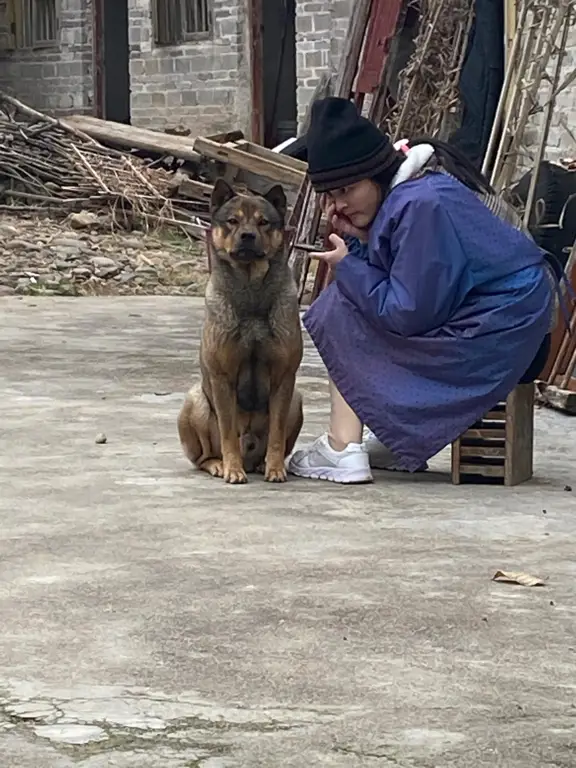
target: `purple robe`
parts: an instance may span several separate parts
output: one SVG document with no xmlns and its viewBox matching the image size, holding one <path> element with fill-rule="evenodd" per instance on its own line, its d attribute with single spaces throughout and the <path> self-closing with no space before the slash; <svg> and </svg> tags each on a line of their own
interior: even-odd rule
<svg viewBox="0 0 576 768">
<path fill-rule="evenodd" d="M 349 253 L 335 269 L 335 280 L 312 305 L 302 320 L 319 352 L 333 382 L 360 419 L 397 458 L 401 467 L 412 472 L 450 443 L 512 391 L 530 365 L 549 328 L 553 299 L 542 251 L 528 237 L 493 214 L 473 192 L 447 174 L 430 173 L 396 186 L 387 196 L 371 228 L 367 247 L 353 240 Z"/>
</svg>

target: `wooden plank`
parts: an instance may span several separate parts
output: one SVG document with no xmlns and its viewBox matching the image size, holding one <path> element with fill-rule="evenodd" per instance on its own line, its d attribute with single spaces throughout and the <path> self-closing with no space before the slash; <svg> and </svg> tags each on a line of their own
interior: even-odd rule
<svg viewBox="0 0 576 768">
<path fill-rule="evenodd" d="M 194 150 L 201 155 L 220 162 L 251 172 L 282 184 L 299 187 L 306 175 L 300 171 L 289 167 L 277 162 L 273 162 L 241 150 L 231 146 L 224 146 L 199 136 L 194 143 Z"/>
<path fill-rule="evenodd" d="M 175 183 L 174 188 L 178 196 L 209 203 L 212 195 L 213 188 L 211 185 L 195 180 L 181 177 Z"/>
<path fill-rule="evenodd" d="M 235 142 L 235 146 L 239 149 L 248 153 L 297 170 L 306 175 L 308 168 L 307 163 L 298 159 L 271 150 L 267 148 L 249 141 L 243 140 Z"/>
<path fill-rule="evenodd" d="M 493 438 L 498 439 L 503 439 L 504 431 L 503 429 L 496 429 L 483 428 L 479 429 L 468 429 L 461 439 L 465 440 L 469 439 L 481 440 Z"/>
<path fill-rule="evenodd" d="M 517 386 L 509 396 L 507 400 L 506 445 L 506 461 L 505 484 L 510 486 L 515 485 L 528 481 L 533 475 L 534 416 L 534 397 L 535 389 L 534 384 L 522 384 Z"/>
<path fill-rule="evenodd" d="M 505 409 L 497 410 L 493 410 L 487 413 L 485 417 L 483 417 L 482 421 L 506 421 L 506 416 Z"/>
<path fill-rule="evenodd" d="M 459 485 L 461 481 L 460 476 L 460 460 L 461 448 L 460 439 L 458 439 L 452 443 L 451 450 L 451 474 L 452 484 Z"/>
<path fill-rule="evenodd" d="M 356 86 L 356 92 L 363 94 L 370 94 L 375 92 L 380 85 L 389 54 L 391 42 L 397 32 L 398 21 L 402 5 L 402 0 L 373 0 L 365 43 L 362 54 L 362 62 L 360 66 Z"/>
<path fill-rule="evenodd" d="M 207 136 L 206 138 L 210 139 L 212 141 L 219 143 L 236 142 L 244 140 L 244 136 L 243 132 L 239 130 L 236 130 L 225 133 L 221 133 Z"/>
<path fill-rule="evenodd" d="M 472 475 L 497 478 L 505 478 L 505 467 L 501 466 L 460 463 L 460 476 L 467 475 Z"/>
<path fill-rule="evenodd" d="M 201 160 L 200 155 L 194 151 L 194 140 L 188 137 L 176 136 L 106 120 L 102 120 L 91 116 L 73 115 L 61 121 L 101 142 L 107 142 L 128 149 L 138 149 L 162 155 L 170 155 L 196 164 Z"/>
<path fill-rule="evenodd" d="M 482 458 L 486 457 L 493 458 L 500 458 L 505 459 L 506 455 L 506 450 L 504 446 L 500 447 L 493 447 L 481 445 L 477 446 L 466 446 L 460 445 L 460 457 L 475 457 Z"/>
</svg>

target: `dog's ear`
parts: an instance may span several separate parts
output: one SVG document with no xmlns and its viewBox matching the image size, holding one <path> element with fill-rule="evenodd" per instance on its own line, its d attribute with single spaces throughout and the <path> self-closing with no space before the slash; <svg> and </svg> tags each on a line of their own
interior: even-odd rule
<svg viewBox="0 0 576 768">
<path fill-rule="evenodd" d="M 284 221 L 287 210 L 287 201 L 285 193 L 281 185 L 274 185 L 263 197 L 277 210 L 281 217 L 282 221 Z"/>
<path fill-rule="evenodd" d="M 211 195 L 210 206 L 210 212 L 212 216 L 227 202 L 237 195 L 231 186 L 223 179 L 221 178 L 216 181 Z"/>
</svg>

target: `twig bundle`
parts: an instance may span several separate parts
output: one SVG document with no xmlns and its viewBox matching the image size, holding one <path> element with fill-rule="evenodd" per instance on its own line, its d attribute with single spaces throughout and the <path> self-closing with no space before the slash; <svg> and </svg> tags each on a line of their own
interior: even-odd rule
<svg viewBox="0 0 576 768">
<path fill-rule="evenodd" d="M 202 235 L 203 226 L 190 201 L 171 198 L 171 173 L 161 168 L 149 168 L 144 161 L 127 153 L 105 147 L 64 122 L 39 113 L 6 94 L 0 94 L 0 209 L 11 210 L 44 211 L 63 216 L 78 210 L 110 211 L 114 225 L 124 227 L 138 225 L 146 227 L 163 223 L 182 227 L 191 234 Z"/>
</svg>

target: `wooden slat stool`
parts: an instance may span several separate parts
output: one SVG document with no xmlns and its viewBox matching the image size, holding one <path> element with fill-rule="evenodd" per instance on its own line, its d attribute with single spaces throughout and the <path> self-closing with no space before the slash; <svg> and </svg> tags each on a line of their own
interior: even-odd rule
<svg viewBox="0 0 576 768">
<path fill-rule="evenodd" d="M 499 404 L 477 422 L 452 444 L 452 484 L 475 483 L 488 483 L 512 486 L 528 481 L 533 474 L 534 398 L 534 384 L 519 384 L 510 394 L 505 402 Z"/>
</svg>

